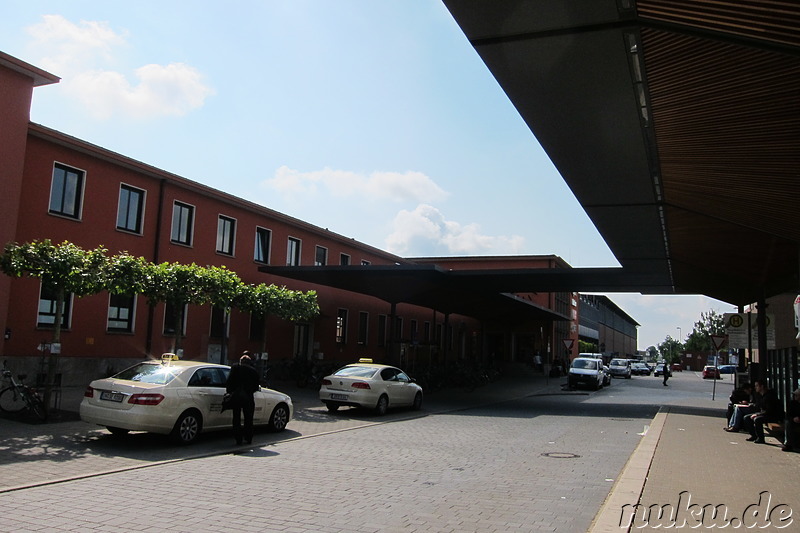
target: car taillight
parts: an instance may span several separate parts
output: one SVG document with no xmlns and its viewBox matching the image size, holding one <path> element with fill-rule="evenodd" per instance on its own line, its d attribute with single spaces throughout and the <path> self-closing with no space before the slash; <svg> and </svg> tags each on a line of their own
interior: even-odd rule
<svg viewBox="0 0 800 533">
<path fill-rule="evenodd" d="M 94 390 L 91 386 L 87 386 L 84 393 L 84 397 L 91 398 L 93 398 L 93 394 Z"/>
<path fill-rule="evenodd" d="M 331 385 L 332 383 L 331 381 L 327 379 L 323 379 L 321 383 L 323 385 Z"/>
<path fill-rule="evenodd" d="M 165 397 L 161 394 L 142 393 L 144 394 L 135 394 L 130 397 L 128 403 L 142 405 L 158 405 Z"/>
<path fill-rule="evenodd" d="M 356 382 L 351 385 L 353 388 L 369 390 L 371 388 L 369 384 L 365 382 Z"/>
</svg>

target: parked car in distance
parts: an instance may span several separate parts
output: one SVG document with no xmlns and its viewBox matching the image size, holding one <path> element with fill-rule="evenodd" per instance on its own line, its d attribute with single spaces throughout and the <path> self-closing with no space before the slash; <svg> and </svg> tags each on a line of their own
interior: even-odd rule
<svg viewBox="0 0 800 533">
<path fill-rule="evenodd" d="M 683 370 L 683 368 L 681 364 L 679 363 L 673 363 L 670 367 L 671 371 L 676 372 L 682 372 Z"/>
<path fill-rule="evenodd" d="M 721 365 L 717 368 L 719 368 L 719 373 L 722 374 L 735 374 L 737 370 L 737 366 L 735 365 Z"/>
<path fill-rule="evenodd" d="M 610 377 L 622 377 L 626 379 L 630 379 L 632 375 L 632 370 L 630 361 L 627 359 L 616 358 L 611 360 L 609 365 Z"/>
<path fill-rule="evenodd" d="M 112 434 L 122 435 L 132 431 L 144 431 L 169 435 L 180 444 L 190 444 L 201 432 L 232 428 L 232 411 L 221 411 L 222 401 L 230 366 L 193 361 L 178 360 L 174 354 L 164 354 L 161 360 L 150 360 L 139 363 L 108 378 L 92 381 L 86 389 L 80 408 L 80 418 L 86 422 L 105 426 Z M 283 431 L 293 415 L 293 404 L 290 396 L 271 389 L 261 388 L 254 394 L 255 404 L 254 425 L 266 425 L 272 430 Z"/>
<path fill-rule="evenodd" d="M 652 371 L 650 367 L 644 363 L 632 363 L 631 368 L 632 375 L 645 376 L 649 376 Z"/>
<path fill-rule="evenodd" d="M 579 386 L 587 386 L 593 390 L 597 390 L 606 384 L 607 375 L 603 368 L 603 363 L 601 359 L 590 358 L 586 357 L 578 357 L 573 360 L 570 367 L 568 375 L 568 384 L 569 388 L 576 388 Z M 608 379 L 610 383 L 610 377 Z"/>
<path fill-rule="evenodd" d="M 371 359 L 360 359 L 358 363 L 347 365 L 339 369 L 334 373 L 323 378 L 319 393 L 319 397 L 329 411 L 333 412 L 344 406 L 360 407 L 374 410 L 379 415 L 385 414 L 388 409 L 394 407 L 410 407 L 416 410 L 421 409 L 423 400 L 423 389 L 403 371 L 396 367 L 373 363 Z"/>
<path fill-rule="evenodd" d="M 708 365 L 703 368 L 702 374 L 702 379 L 721 379 L 720 370 L 714 366 Z"/>
<path fill-rule="evenodd" d="M 656 377 L 662 376 L 664 374 L 666 365 L 664 364 L 666 363 L 658 363 L 655 367 L 653 375 Z"/>
</svg>

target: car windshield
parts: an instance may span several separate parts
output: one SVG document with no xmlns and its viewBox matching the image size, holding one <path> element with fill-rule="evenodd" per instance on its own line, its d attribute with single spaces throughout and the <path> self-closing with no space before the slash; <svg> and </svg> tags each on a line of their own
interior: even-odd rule
<svg viewBox="0 0 800 533">
<path fill-rule="evenodd" d="M 611 363 L 612 366 L 626 366 L 627 364 L 628 363 L 624 360 L 612 360 Z"/>
<path fill-rule="evenodd" d="M 177 374 L 181 372 L 183 368 L 161 364 L 141 363 L 112 376 L 115 379 L 125 380 L 155 384 L 164 385 L 172 381 Z"/>
<path fill-rule="evenodd" d="M 377 369 L 373 367 L 359 366 L 347 366 L 340 369 L 334 373 L 335 376 L 342 377 L 370 378 L 376 373 Z"/>
<path fill-rule="evenodd" d="M 573 368 L 584 369 L 597 369 L 597 361 L 586 359 L 575 359 L 572 366 Z"/>
</svg>

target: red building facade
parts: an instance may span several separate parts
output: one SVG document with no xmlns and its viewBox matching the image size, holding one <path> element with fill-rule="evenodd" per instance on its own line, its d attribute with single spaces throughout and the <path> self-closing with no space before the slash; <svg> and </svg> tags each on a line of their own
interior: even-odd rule
<svg viewBox="0 0 800 533">
<path fill-rule="evenodd" d="M 452 314 L 446 316 L 435 310 L 402 303 L 395 307 L 372 296 L 258 272 L 261 266 L 383 265 L 433 263 L 445 269 L 536 268 L 562 268 L 570 266 L 555 256 L 405 259 L 255 204 L 28 121 L 33 87 L 58 82 L 58 78 L 0 52 L 0 166 L 4 194 L 0 196 L 0 239 L 4 243 L 49 239 L 55 243 L 68 241 L 88 250 L 102 245 L 112 254 L 124 251 L 155 263 L 170 262 L 227 267 L 249 284 L 270 283 L 296 290 L 316 290 L 322 314 L 305 324 L 269 318 L 264 326 L 245 313 L 233 309 L 226 330 L 222 312 L 209 306 L 188 306 L 184 323 L 183 358 L 225 362 L 247 349 L 272 362 L 300 358 L 310 361 L 350 362 L 361 356 L 409 367 L 438 362 L 529 362 L 538 354 L 546 363 L 564 356 L 564 340 L 577 340 L 577 297 L 574 293 L 514 295 L 541 314 L 493 321 Z M 125 297 L 101 294 L 69 299 L 60 346 L 59 369 L 64 384 L 78 385 L 142 359 L 173 349 L 172 311 L 163 304 L 150 307 L 142 295 Z M 53 301 L 37 279 L 0 277 L 0 322 L 6 333 L 0 341 L 0 354 L 20 370 L 35 373 L 51 338 L 54 320 Z"/>
</svg>

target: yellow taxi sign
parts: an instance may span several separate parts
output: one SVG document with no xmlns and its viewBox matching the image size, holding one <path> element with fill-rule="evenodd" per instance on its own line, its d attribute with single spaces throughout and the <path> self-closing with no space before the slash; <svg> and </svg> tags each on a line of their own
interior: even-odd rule
<svg viewBox="0 0 800 533">
<path fill-rule="evenodd" d="M 162 363 L 166 363 L 172 361 L 177 361 L 179 360 L 179 356 L 173 353 L 166 353 L 162 354 L 161 359 Z"/>
<path fill-rule="evenodd" d="M 371 358 L 361 358 L 357 361 L 360 363 L 373 363 L 373 359 Z"/>
</svg>

